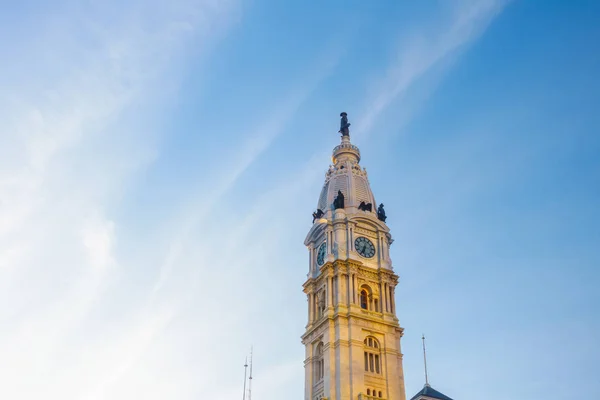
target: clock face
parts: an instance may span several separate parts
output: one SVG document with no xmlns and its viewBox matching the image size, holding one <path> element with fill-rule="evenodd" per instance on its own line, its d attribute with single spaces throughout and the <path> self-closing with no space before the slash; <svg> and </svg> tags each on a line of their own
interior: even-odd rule
<svg viewBox="0 0 600 400">
<path fill-rule="evenodd" d="M 326 252 L 326 242 L 323 242 L 320 246 L 318 250 L 317 259 L 317 264 L 320 266 L 324 264 Z"/>
<path fill-rule="evenodd" d="M 368 239 L 364 237 L 358 237 L 355 241 L 355 248 L 359 255 L 366 258 L 371 258 L 374 256 L 375 252 L 375 248 L 372 242 Z"/>
</svg>

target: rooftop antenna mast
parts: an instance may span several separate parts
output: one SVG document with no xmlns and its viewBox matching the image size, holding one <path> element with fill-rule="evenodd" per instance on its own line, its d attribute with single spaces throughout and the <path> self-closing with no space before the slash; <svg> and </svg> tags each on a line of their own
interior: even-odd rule
<svg viewBox="0 0 600 400">
<path fill-rule="evenodd" d="M 250 371 L 248 385 L 248 400 L 251 400 L 251 394 L 252 378 L 253 380 L 252 373 L 252 363 L 253 353 L 253 349 L 251 346 L 250 363 Z"/>
<path fill-rule="evenodd" d="M 425 386 L 429 386 L 428 379 L 427 365 L 426 358 L 425 338 L 424 334 L 422 335 L 423 349 L 424 364 L 425 374 Z"/>
<path fill-rule="evenodd" d="M 247 376 L 248 360 L 246 356 L 244 367 L 245 368 L 244 377 L 243 395 L 243 400 L 245 400 L 246 394 L 246 386 Z"/>
</svg>

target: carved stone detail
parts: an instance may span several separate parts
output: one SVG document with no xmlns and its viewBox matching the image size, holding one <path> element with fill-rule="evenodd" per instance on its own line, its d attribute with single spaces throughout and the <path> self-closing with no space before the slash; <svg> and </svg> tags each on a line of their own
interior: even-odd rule
<svg viewBox="0 0 600 400">
<path fill-rule="evenodd" d="M 371 271 L 364 267 L 359 269 L 359 276 L 365 277 L 371 280 L 372 281 L 378 282 L 379 280 L 379 276 L 377 272 Z"/>
<path fill-rule="evenodd" d="M 378 239 L 378 237 L 377 232 L 375 232 L 371 230 L 362 228 L 358 226 L 354 228 L 355 235 L 356 234 L 361 234 L 365 236 L 367 236 L 376 240 Z"/>
</svg>

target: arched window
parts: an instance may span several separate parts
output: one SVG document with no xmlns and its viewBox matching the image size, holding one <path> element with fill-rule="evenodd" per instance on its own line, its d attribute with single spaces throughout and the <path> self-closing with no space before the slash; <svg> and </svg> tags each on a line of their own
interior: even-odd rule
<svg viewBox="0 0 600 400">
<path fill-rule="evenodd" d="M 373 294 L 372 290 L 370 286 L 366 284 L 363 284 L 360 288 L 360 294 L 359 298 L 360 302 L 360 307 L 363 309 L 368 310 L 372 310 L 373 308 Z"/>
<path fill-rule="evenodd" d="M 323 379 L 324 375 L 324 366 L 323 347 L 323 343 L 319 342 L 315 347 L 314 360 L 314 373 L 315 383 L 319 382 Z"/>
<path fill-rule="evenodd" d="M 381 398 L 382 398 L 382 391 L 379 391 L 378 393 L 378 397 Z"/>
<path fill-rule="evenodd" d="M 370 395 L 371 394 L 371 390 L 369 389 L 367 389 L 367 395 Z"/>
<path fill-rule="evenodd" d="M 368 309 L 368 297 L 369 297 L 368 293 L 366 289 L 362 289 L 360 293 L 360 307 L 366 310 Z"/>
<path fill-rule="evenodd" d="M 325 307 L 325 300 L 326 296 L 325 294 L 325 290 L 323 289 L 317 293 L 316 298 L 317 319 L 323 316 L 324 315 Z"/>
<path fill-rule="evenodd" d="M 378 342 L 375 338 L 368 336 L 364 341 L 364 355 L 365 371 L 368 372 L 379 374 L 381 373 L 381 366 L 380 347 Z"/>
</svg>

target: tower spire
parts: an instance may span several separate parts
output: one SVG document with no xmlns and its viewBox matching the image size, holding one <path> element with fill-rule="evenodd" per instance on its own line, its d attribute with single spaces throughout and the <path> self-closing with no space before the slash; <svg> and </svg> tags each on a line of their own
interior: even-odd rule
<svg viewBox="0 0 600 400">
<path fill-rule="evenodd" d="M 428 379 L 427 364 L 426 359 L 426 355 L 425 338 L 424 334 L 422 335 L 423 351 L 424 362 L 425 380 L 425 386 L 429 386 Z"/>
</svg>

